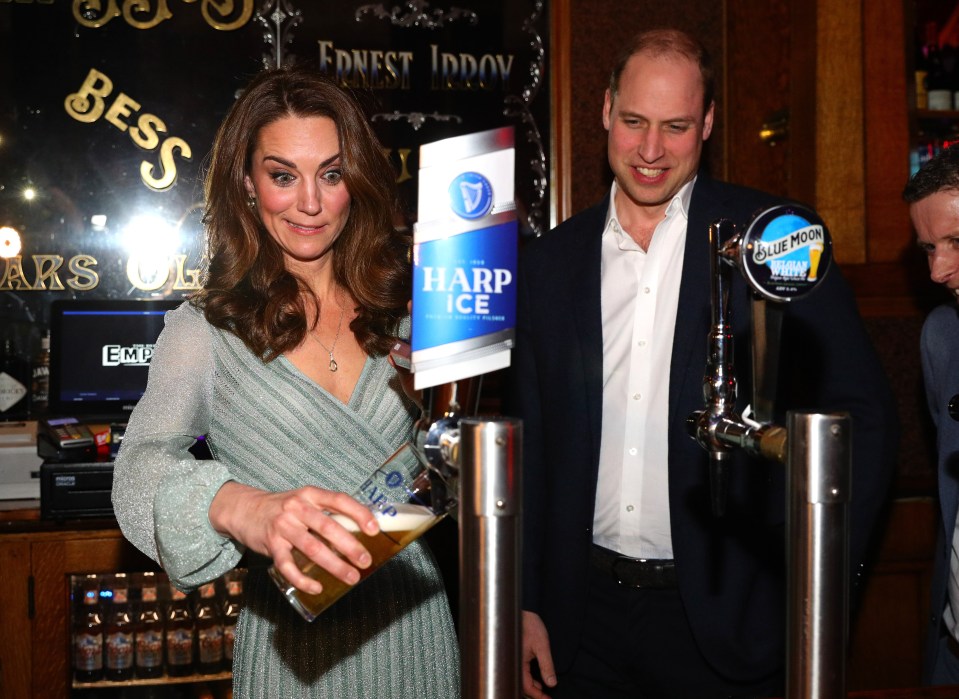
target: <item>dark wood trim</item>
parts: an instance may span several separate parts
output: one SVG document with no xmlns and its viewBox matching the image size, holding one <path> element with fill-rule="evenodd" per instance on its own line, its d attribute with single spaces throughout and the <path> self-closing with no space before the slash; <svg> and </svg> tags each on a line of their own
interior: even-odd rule
<svg viewBox="0 0 959 699">
<path fill-rule="evenodd" d="M 866 198 L 867 260 L 871 262 L 897 262 L 913 241 L 907 206 L 900 197 L 909 173 L 909 109 L 915 100 L 909 93 L 915 87 L 907 77 L 906 47 L 913 42 L 906 32 L 903 0 L 871 0 L 863 3 L 863 76 L 865 103 L 864 122 L 866 149 Z"/>
<path fill-rule="evenodd" d="M 787 162 L 787 187 L 789 196 L 800 201 L 815 204 L 816 150 L 816 123 L 815 114 L 817 106 L 816 35 L 816 2 L 791 2 L 791 63 L 789 72 L 791 89 L 789 100 L 789 135 L 788 140 L 790 152 Z"/>
<path fill-rule="evenodd" d="M 862 16 L 864 3 L 847 0 L 816 0 L 815 34 L 816 38 L 815 91 L 815 206 L 829 227 L 835 244 L 834 253 L 840 262 L 866 263 L 865 196 L 865 170 L 863 114 L 863 37 Z"/>
</svg>

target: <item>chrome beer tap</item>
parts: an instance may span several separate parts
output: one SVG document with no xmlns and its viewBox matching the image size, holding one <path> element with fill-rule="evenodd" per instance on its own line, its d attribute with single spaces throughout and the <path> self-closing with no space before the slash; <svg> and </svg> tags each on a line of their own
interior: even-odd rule
<svg viewBox="0 0 959 699">
<path fill-rule="evenodd" d="M 737 264 L 741 254 L 741 237 L 730 220 L 720 219 L 709 227 L 711 289 L 711 330 L 708 336 L 708 352 L 706 369 L 703 382 L 704 410 L 692 413 L 687 419 L 687 427 L 690 433 L 709 453 L 709 474 L 712 512 L 717 516 L 724 515 L 728 480 L 727 470 L 732 447 L 741 447 L 752 453 L 780 461 L 784 461 L 785 429 L 774 425 L 765 425 L 737 417 L 734 413 L 737 395 L 737 385 L 733 360 L 734 338 L 730 321 L 729 302 L 730 266 Z"/>
<path fill-rule="evenodd" d="M 457 501 L 459 493 L 460 435 L 460 423 L 463 418 L 477 414 L 482 376 L 478 376 L 425 388 L 423 394 L 424 411 L 414 428 L 414 444 L 423 456 L 430 470 L 431 490 L 435 496 L 443 499 Z M 451 514 L 457 514 L 455 508 Z"/>
<path fill-rule="evenodd" d="M 687 430 L 710 454 L 711 509 L 719 516 L 724 512 L 728 477 L 727 471 L 732 446 L 781 463 L 786 462 L 787 436 L 785 428 L 772 424 L 782 312 L 780 305 L 768 306 L 767 301 L 784 303 L 806 296 L 822 281 L 831 261 L 831 240 L 825 226 L 815 213 L 801 206 L 776 206 L 758 214 L 743 233 L 737 232 L 735 225 L 727 219 L 716 220 L 709 228 L 711 291 L 711 330 L 708 336 L 709 349 L 703 387 L 705 409 L 691 414 L 687 419 Z M 729 304 L 730 268 L 739 268 L 751 290 L 753 375 L 752 416 L 734 414 L 737 395 Z"/>
<path fill-rule="evenodd" d="M 712 511 L 719 516 L 725 511 L 728 469 L 734 446 L 785 465 L 787 473 L 786 532 L 787 564 L 787 628 L 786 699 L 832 699 L 845 696 L 845 655 L 848 608 L 848 506 L 850 495 L 850 416 L 788 412 L 786 428 L 772 423 L 783 303 L 807 295 L 823 280 L 831 259 L 831 242 L 824 225 L 812 211 L 798 206 L 775 206 L 757 215 L 741 235 L 729 220 L 718 220 L 709 227 L 711 287 L 711 329 L 708 336 L 708 355 L 703 386 L 705 407 L 686 418 L 689 434 L 708 451 Z M 739 267 L 751 292 L 754 419 L 745 411 L 740 417 L 735 414 L 736 390 L 729 302 L 730 267 Z"/>
</svg>

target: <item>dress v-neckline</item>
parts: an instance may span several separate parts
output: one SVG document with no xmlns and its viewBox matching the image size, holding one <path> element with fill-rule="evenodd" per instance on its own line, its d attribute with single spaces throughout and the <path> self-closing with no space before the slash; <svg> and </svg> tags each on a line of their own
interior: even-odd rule
<svg viewBox="0 0 959 699">
<path fill-rule="evenodd" d="M 367 355 L 362 369 L 356 381 L 350 391 L 350 394 L 346 401 L 341 400 L 313 379 L 307 375 L 300 369 L 283 353 L 279 358 L 285 367 L 295 375 L 309 384 L 322 394 L 338 405 L 344 408 L 349 408 L 355 411 L 354 400 L 358 395 L 357 389 L 365 380 L 371 365 L 371 357 Z"/>
</svg>

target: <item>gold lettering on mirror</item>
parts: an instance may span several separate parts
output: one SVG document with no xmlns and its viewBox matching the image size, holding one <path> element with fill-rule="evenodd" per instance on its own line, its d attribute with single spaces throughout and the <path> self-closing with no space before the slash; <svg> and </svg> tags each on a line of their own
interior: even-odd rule
<svg viewBox="0 0 959 699">
<path fill-rule="evenodd" d="M 36 273 L 32 289 L 43 290 L 48 289 L 54 291 L 64 290 L 64 286 L 57 272 L 63 263 L 63 258 L 58 255 L 33 255 L 32 258 L 34 262 Z M 46 283 L 49 280 L 50 283 L 49 288 Z"/>
<path fill-rule="evenodd" d="M 74 0 L 73 5 L 73 15 L 77 22 L 84 26 L 92 28 L 101 27 L 115 17 L 120 15 L 120 10 L 117 8 L 115 0 L 108 0 L 105 8 L 99 0 Z"/>
<path fill-rule="evenodd" d="M 489 91 L 497 89 L 507 90 L 514 59 L 514 54 L 484 54 L 478 58 L 470 53 L 461 53 L 440 52 L 438 44 L 431 44 L 431 90 L 482 90 Z"/>
<path fill-rule="evenodd" d="M 399 162 L 399 172 L 395 180 L 398 185 L 412 178 L 409 167 L 409 159 L 412 152 L 412 148 L 397 148 L 396 152 Z M 391 148 L 382 148 L 388 160 L 393 161 L 393 156 L 394 150 Z"/>
<path fill-rule="evenodd" d="M 157 264 L 157 260 L 132 256 L 128 259 L 126 267 L 127 280 L 138 290 L 153 292 L 165 287 L 178 291 L 196 290 L 200 288 L 200 270 L 195 268 L 186 269 L 187 255 L 178 254 L 170 257 L 165 265 Z M 173 275 L 173 281 L 171 286 L 170 279 Z M 144 272 L 153 272 L 145 276 Z"/>
<path fill-rule="evenodd" d="M 16 256 L 4 259 L 2 273 L 0 277 L 0 291 L 61 291 L 67 288 L 78 291 L 87 291 L 98 287 L 100 276 L 94 268 L 98 263 L 92 255 L 79 254 L 69 259 L 67 269 L 73 276 L 67 278 L 65 286 L 58 273 L 64 264 L 64 257 L 54 254 L 38 254 L 31 256 L 34 267 L 34 276 L 32 284 L 23 270 L 23 256 Z"/>
<path fill-rule="evenodd" d="M 393 51 L 362 48 L 345 49 L 335 46 L 333 40 L 317 40 L 319 69 L 344 87 L 401 90 L 410 90 L 412 85 L 411 76 L 415 57 L 412 51 Z M 513 54 L 490 53 L 479 55 L 469 53 L 441 51 L 439 44 L 430 44 L 430 89 L 436 91 L 492 91 L 496 90 L 507 91 L 515 58 Z"/>
<path fill-rule="evenodd" d="M 411 153 L 411 148 L 398 148 L 397 153 L 400 160 L 401 168 L 399 177 L 396 179 L 396 183 L 399 184 L 411 179 L 412 179 L 408 166 L 408 160 Z"/>
<path fill-rule="evenodd" d="M 18 255 L 5 259 L 4 273 L 0 280 L 0 290 L 32 290 L 32 287 L 24 274 L 22 263 L 22 257 Z"/>
<path fill-rule="evenodd" d="M 166 0 L 157 0 L 155 11 L 150 0 L 127 0 L 124 4 L 122 11 L 124 20 L 131 26 L 138 29 L 149 29 L 172 17 L 172 13 L 168 9 Z M 153 17 L 143 17 L 152 11 L 154 12 Z"/>
<path fill-rule="evenodd" d="M 411 69 L 414 56 L 410 51 L 387 51 L 372 49 L 355 49 L 346 50 L 335 47 L 331 40 L 318 40 L 320 71 L 334 78 L 341 86 L 355 88 L 394 89 L 407 90 L 411 89 Z"/>
<path fill-rule="evenodd" d="M 188 162 L 192 157 L 192 148 L 181 138 L 172 135 L 161 141 L 160 134 L 167 134 L 167 126 L 161 118 L 151 113 L 142 113 L 137 116 L 135 124 L 127 122 L 141 109 L 141 104 L 123 92 L 119 92 L 107 108 L 107 98 L 113 91 L 113 81 L 105 74 L 95 69 L 91 69 L 78 91 L 67 96 L 64 102 L 64 107 L 69 116 L 83 123 L 94 123 L 103 115 L 104 120 L 122 132 L 126 132 L 137 147 L 150 152 L 159 149 L 160 166 L 145 160 L 141 163 L 140 170 L 141 178 L 146 186 L 155 191 L 164 191 L 175 185 L 177 174 L 175 154 Z"/>
<path fill-rule="evenodd" d="M 207 24 L 216 29 L 226 31 L 232 31 L 247 24 L 253 14 L 253 0 L 242 0 L 242 7 L 239 15 L 234 21 L 221 21 L 233 14 L 235 4 L 233 0 L 202 0 L 201 13 Z M 219 18 L 213 17 L 210 11 L 211 6 L 219 14 Z M 189 3 L 196 0 L 184 0 Z"/>
<path fill-rule="evenodd" d="M 102 279 L 96 268 L 99 263 L 94 256 L 80 253 L 66 260 L 63 256 L 55 254 L 37 254 L 30 256 L 33 264 L 32 277 L 24 268 L 24 257 L 19 255 L 0 259 L 0 291 L 43 291 L 54 292 L 67 290 L 88 291 L 98 287 Z M 137 289 L 143 291 L 155 291 L 165 287 L 175 291 L 195 291 L 201 288 L 201 270 L 199 266 L 194 267 L 188 266 L 188 256 L 184 254 L 175 254 L 167 257 L 157 258 L 131 256 L 126 262 L 126 279 Z"/>
<path fill-rule="evenodd" d="M 173 17 L 168 5 L 168 0 L 124 0 L 121 10 L 116 0 L 73 0 L 73 16 L 80 25 L 90 28 L 101 28 L 114 18 L 122 15 L 125 22 L 136 29 L 150 29 Z M 214 29 L 224 31 L 231 31 L 246 25 L 252 16 L 254 0 L 241 0 L 239 10 L 234 0 L 202 0 L 200 11 L 205 22 Z M 181 0 L 188 4 L 193 4 L 198 0 Z"/>
<path fill-rule="evenodd" d="M 80 291 L 87 291 L 96 288 L 99 283 L 99 274 L 92 267 L 97 265 L 96 259 L 89 255 L 80 254 L 71 258 L 68 263 L 68 270 L 74 274 L 73 278 L 68 278 L 67 285 L 72 289 Z"/>
<path fill-rule="evenodd" d="M 178 150 L 181 156 L 186 160 L 191 160 L 192 152 L 189 145 L 179 137 L 171 137 L 164 140 L 160 148 L 160 172 L 159 176 L 154 177 L 155 165 L 144 160 L 140 167 L 141 178 L 148 187 L 156 191 L 163 191 L 172 187 L 175 182 L 177 173 L 174 160 L 174 149 Z"/>
<path fill-rule="evenodd" d="M 91 69 L 78 92 L 68 95 L 64 103 L 65 109 L 69 116 L 83 123 L 91 123 L 97 120 L 102 114 L 104 110 L 104 98 L 113 90 L 113 83 L 106 75 L 94 69 Z"/>
<path fill-rule="evenodd" d="M 199 269 L 185 269 L 187 255 L 177 255 L 173 257 L 176 264 L 176 280 L 174 284 L 174 290 L 197 290 L 201 288 L 200 273 Z"/>
</svg>

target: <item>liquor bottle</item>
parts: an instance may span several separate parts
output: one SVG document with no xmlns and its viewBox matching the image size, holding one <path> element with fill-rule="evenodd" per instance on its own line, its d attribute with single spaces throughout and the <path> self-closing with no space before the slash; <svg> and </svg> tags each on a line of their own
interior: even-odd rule
<svg viewBox="0 0 959 699">
<path fill-rule="evenodd" d="M 221 671 L 223 664 L 223 640 L 224 632 L 216 597 L 215 583 L 209 582 L 199 588 L 200 599 L 197 606 L 195 618 L 196 622 L 198 653 L 197 671 L 202 674 L 213 674 Z"/>
<path fill-rule="evenodd" d="M 179 590 L 171 582 L 170 589 L 170 602 L 166 617 L 165 639 L 166 643 L 166 666 L 167 674 L 173 677 L 178 677 L 193 674 L 194 670 L 194 621 L 192 612 L 185 593 Z"/>
<path fill-rule="evenodd" d="M 917 109 L 922 110 L 928 109 L 927 79 L 929 67 L 927 57 L 927 45 L 926 34 L 921 37 L 917 35 L 915 45 L 916 49 L 915 54 L 914 79 L 915 81 L 915 105 Z M 928 34 L 928 27 L 925 32 Z"/>
<path fill-rule="evenodd" d="M 141 590 L 141 604 L 135 632 L 135 674 L 141 678 L 154 678 L 163 675 L 163 621 L 157 595 L 157 575 L 153 572 L 145 572 L 142 577 Z"/>
<path fill-rule="evenodd" d="M 0 348 L 0 420 L 25 420 L 28 415 L 30 375 L 29 362 L 21 353 L 13 333 L 9 330 L 4 336 Z"/>
<path fill-rule="evenodd" d="M 243 584 L 243 576 L 241 571 L 234 569 L 224 576 L 226 591 L 226 598 L 223 608 L 223 640 L 224 662 L 226 669 L 232 670 L 235 635 L 237 621 L 242 604 Z"/>
<path fill-rule="evenodd" d="M 103 678 L 103 628 L 99 595 L 100 587 L 97 575 L 86 575 L 80 583 L 82 603 L 74 624 L 74 665 L 75 677 L 78 682 L 94 682 Z"/>
<path fill-rule="evenodd" d="M 959 47 L 951 44 L 947 44 L 942 47 L 941 53 L 943 66 L 946 74 L 947 83 L 951 93 L 952 102 L 949 109 L 955 110 L 959 110 Z"/>
<path fill-rule="evenodd" d="M 107 617 L 104 636 L 105 648 L 105 663 L 104 674 L 106 679 L 113 681 L 125 681 L 133 678 L 134 648 L 134 626 L 129 607 L 129 582 L 126 573 L 117 573 L 112 578 L 112 596 Z"/>
<path fill-rule="evenodd" d="M 926 41 L 924 47 L 928 74 L 926 79 L 928 110 L 951 110 L 953 105 L 952 91 L 949 81 L 949 77 L 943 62 L 942 54 L 939 45 L 937 28 L 935 22 L 927 22 L 926 27 Z"/>
<path fill-rule="evenodd" d="M 30 412 L 33 417 L 42 417 L 46 414 L 49 398 L 50 341 L 49 331 L 41 340 L 41 348 L 33 360 L 30 405 Z"/>
</svg>

